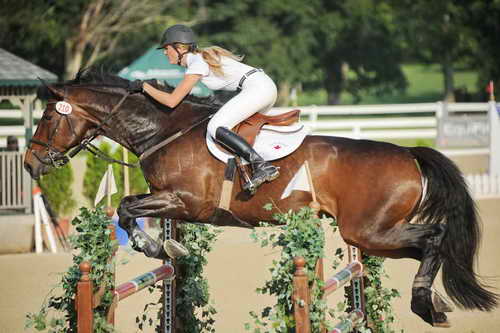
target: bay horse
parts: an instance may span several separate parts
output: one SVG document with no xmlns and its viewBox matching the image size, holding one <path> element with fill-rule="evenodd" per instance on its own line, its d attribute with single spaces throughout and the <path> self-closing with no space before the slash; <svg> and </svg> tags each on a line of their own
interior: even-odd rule
<svg viewBox="0 0 500 333">
<path fill-rule="evenodd" d="M 451 300 L 463 309 L 489 311 L 498 306 L 498 295 L 486 287 L 473 270 L 481 234 L 477 211 L 461 172 L 453 162 L 436 150 L 425 147 L 403 147 L 388 143 L 339 137 L 309 135 L 293 154 L 272 162 L 281 168 L 281 176 L 272 182 L 263 184 L 253 196 L 247 195 L 236 181 L 230 204 L 232 215 L 214 219 L 224 178 L 225 164 L 212 157 L 205 144 L 207 117 L 217 111 L 222 104 L 215 99 L 188 96 L 176 107 L 171 109 L 142 94 L 127 95 L 128 80 L 90 68 L 79 72 L 74 80 L 65 83 L 42 86 L 48 102 L 35 134 L 25 154 L 25 168 L 35 179 L 68 160 L 65 153 L 97 135 L 103 135 L 117 142 L 138 156 L 168 138 L 175 138 L 139 161 L 150 190 L 149 194 L 132 195 L 123 198 L 118 209 L 119 225 L 127 231 L 134 249 L 143 252 L 146 256 L 160 258 L 165 255 L 163 247 L 138 227 L 135 220 L 140 217 L 154 217 L 213 224 L 257 227 L 261 221 L 277 224 L 272 215 L 280 211 L 296 210 L 311 203 L 311 192 L 295 191 L 286 199 L 280 200 L 281 193 L 304 162 L 308 161 L 321 213 L 336 219 L 341 235 L 346 243 L 359 247 L 365 254 L 393 258 L 412 258 L 421 261 L 412 286 L 411 309 L 430 325 L 449 327 L 445 312 L 450 310 L 441 302 L 433 303 L 432 297 L 439 297 L 430 289 L 441 265 L 444 288 Z M 59 100 L 70 104 L 71 112 L 57 112 L 56 107 Z M 273 211 L 261 209 L 264 205 L 273 202 Z M 424 192 L 423 178 L 428 184 Z"/>
</svg>

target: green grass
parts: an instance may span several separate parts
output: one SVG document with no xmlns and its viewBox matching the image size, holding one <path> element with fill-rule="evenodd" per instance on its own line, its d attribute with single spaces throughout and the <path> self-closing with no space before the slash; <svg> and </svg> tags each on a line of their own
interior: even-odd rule
<svg viewBox="0 0 500 333">
<path fill-rule="evenodd" d="M 370 95 L 366 93 L 361 93 L 361 100 L 358 104 L 383 104 L 406 103 L 419 103 L 434 102 L 442 100 L 443 90 L 443 76 L 439 65 L 420 65 L 410 64 L 402 67 L 408 82 L 408 88 L 404 93 L 396 92 L 392 94 L 380 96 Z M 455 81 L 455 88 L 465 88 L 469 92 L 476 92 L 478 79 L 477 73 L 470 71 L 462 71 L 456 70 L 454 77 Z M 304 92 L 299 95 L 298 105 L 322 105 L 326 104 L 327 98 L 326 90 L 322 89 L 321 90 Z M 347 93 L 343 93 L 341 97 L 341 104 L 346 105 L 354 104 L 354 97 Z"/>
</svg>

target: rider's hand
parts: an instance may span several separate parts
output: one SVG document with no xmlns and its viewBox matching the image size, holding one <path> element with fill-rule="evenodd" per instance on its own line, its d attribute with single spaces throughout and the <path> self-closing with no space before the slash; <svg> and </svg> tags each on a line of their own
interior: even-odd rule
<svg viewBox="0 0 500 333">
<path fill-rule="evenodd" d="M 132 94 L 135 93 L 139 93 L 143 91 L 143 81 L 139 80 L 136 80 L 129 82 L 127 89 L 128 92 Z"/>
</svg>

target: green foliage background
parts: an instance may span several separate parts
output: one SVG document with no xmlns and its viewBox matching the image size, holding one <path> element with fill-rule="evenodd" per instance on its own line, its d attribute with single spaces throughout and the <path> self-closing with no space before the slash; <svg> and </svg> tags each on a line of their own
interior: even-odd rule
<svg viewBox="0 0 500 333">
<path fill-rule="evenodd" d="M 88 152 L 86 162 L 86 170 L 83 183 L 83 194 L 93 205 L 100 183 L 110 163 L 89 153 Z M 140 168 L 129 168 L 130 193 L 133 194 L 145 193 L 149 190 Z M 116 208 L 124 195 L 123 165 L 112 163 L 113 171 L 118 192 L 112 196 L 112 206 Z M 98 148 L 108 156 L 117 160 L 123 160 L 123 149 L 121 146 L 114 150 L 108 142 L 102 142 Z M 128 153 L 129 163 L 133 164 L 139 160 L 137 158 L 133 153 Z M 106 205 L 106 199 L 103 199 L 98 205 Z"/>
<path fill-rule="evenodd" d="M 38 183 L 44 194 L 49 202 L 51 207 L 58 217 L 60 217 L 70 213 L 76 206 L 76 202 L 73 197 L 72 184 L 74 180 L 73 171 L 70 162 L 64 166 L 53 170 L 48 174 L 41 177 Z"/>
<path fill-rule="evenodd" d="M 360 100 L 365 96 L 402 94 L 406 82 L 410 81 L 407 73 L 402 72 L 402 66 L 409 64 L 434 64 L 443 73 L 452 73 L 465 68 L 480 75 L 475 85 L 475 92 L 483 92 L 487 81 L 493 80 L 500 85 L 500 64 L 498 34 L 500 27 L 500 2 L 479 0 L 444 0 L 431 7 L 426 0 L 295 0 L 246 0 L 238 1 L 224 0 L 202 1 L 180 0 L 147 25 L 140 28 L 117 32 L 121 36 L 113 54 L 100 58 L 98 63 L 114 65 L 116 71 L 129 64 L 157 42 L 162 31 L 169 25 L 182 22 L 191 25 L 199 36 L 201 46 L 217 44 L 246 56 L 245 61 L 254 66 L 263 67 L 284 89 L 299 85 L 307 95 L 319 91 L 325 95 L 324 100 L 346 103 L 371 103 Z M 78 28 L 83 10 L 98 0 L 56 0 L 52 1 L 4 0 L 0 6 L 6 10 L 0 11 L 0 46 L 5 49 L 57 74 L 62 77 L 65 66 L 64 51 L 66 41 L 75 39 L 79 29 L 60 29 L 71 24 Z M 442 98 L 445 87 L 444 83 L 429 98 Z M 423 85 L 428 87 L 432 80 L 430 76 Z M 88 51 L 83 57 L 91 57 Z M 153 3 L 159 0 L 144 0 Z"/>
<path fill-rule="evenodd" d="M 107 333 L 115 332 L 114 327 L 108 324 L 106 318 L 107 311 L 113 299 L 113 293 L 111 289 L 114 283 L 114 259 L 113 254 L 116 249 L 117 241 L 110 239 L 111 229 L 107 227 L 111 223 L 102 210 L 90 210 L 86 208 L 81 208 L 80 213 L 72 222 L 77 232 L 69 237 L 72 248 L 76 250 L 73 256 L 73 264 L 66 272 L 61 275 L 61 279 L 55 288 L 51 290 L 44 301 L 39 312 L 35 313 L 28 313 L 25 324 L 27 328 L 32 327 L 38 331 L 53 333 L 77 333 L 77 313 L 75 307 L 76 288 L 81 276 L 79 265 L 84 261 L 92 263 L 92 269 L 90 273 L 90 278 L 93 283 L 95 294 L 103 284 L 108 286 L 101 299 L 101 305 L 94 309 L 94 332 Z"/>
</svg>

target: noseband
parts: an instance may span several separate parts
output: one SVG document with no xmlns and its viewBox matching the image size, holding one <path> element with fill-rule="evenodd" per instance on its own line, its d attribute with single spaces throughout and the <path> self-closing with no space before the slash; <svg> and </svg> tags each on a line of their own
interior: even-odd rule
<svg viewBox="0 0 500 333">
<path fill-rule="evenodd" d="M 48 143 L 46 143 L 33 138 L 32 137 L 31 142 L 45 147 L 48 158 L 41 158 L 34 150 L 33 153 L 40 163 L 56 168 L 60 168 L 69 162 L 71 158 L 72 158 L 82 150 L 85 149 L 98 156 L 112 162 L 116 162 L 131 167 L 138 167 L 134 164 L 131 164 L 105 157 L 105 155 L 98 148 L 91 144 L 91 141 L 95 139 L 98 136 L 101 129 L 108 121 L 119 109 L 119 108 L 130 94 L 128 91 L 118 103 L 96 128 L 92 132 L 92 134 L 82 140 L 79 145 L 66 156 L 66 152 L 61 152 L 53 146 L 53 141 L 58 131 L 62 119 L 65 118 L 73 136 L 77 135 L 71 120 L 68 116 L 68 114 L 59 113 L 60 116 L 54 129 L 49 135 Z M 51 116 L 44 114 L 42 118 L 51 119 Z M 54 102 L 50 102 L 47 104 L 53 104 L 58 103 L 55 101 Z M 88 149 L 90 145 L 93 149 Z"/>
</svg>

